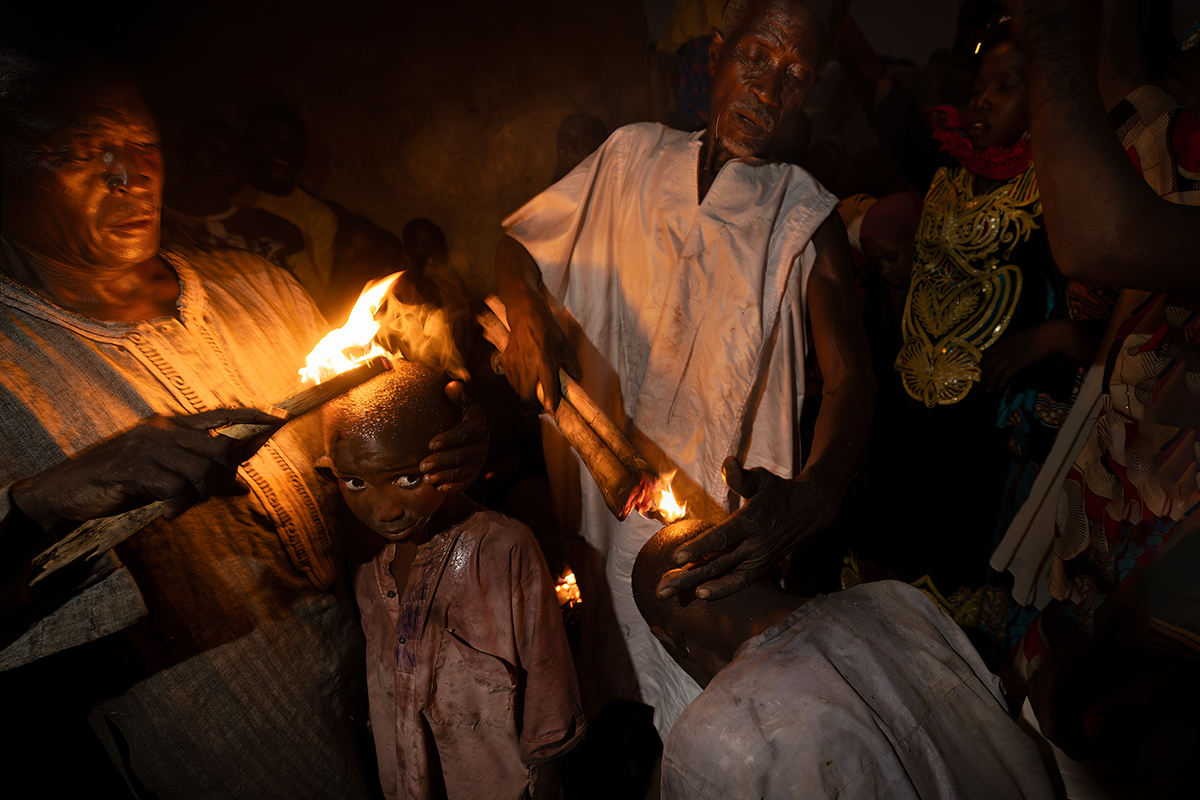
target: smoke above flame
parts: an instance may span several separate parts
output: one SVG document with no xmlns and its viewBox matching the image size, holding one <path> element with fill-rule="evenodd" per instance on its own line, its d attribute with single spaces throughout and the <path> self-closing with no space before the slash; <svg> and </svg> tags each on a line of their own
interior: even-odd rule
<svg viewBox="0 0 1200 800">
<path fill-rule="evenodd" d="M 320 383 L 376 356 L 404 359 L 446 372 L 460 379 L 466 379 L 468 374 L 454 339 L 454 330 L 449 313 L 433 304 L 402 302 L 395 294 L 403 273 L 397 272 L 370 283 L 365 287 L 344 325 L 328 333 L 307 356 L 305 367 L 299 370 L 300 380 L 310 383 Z"/>
</svg>

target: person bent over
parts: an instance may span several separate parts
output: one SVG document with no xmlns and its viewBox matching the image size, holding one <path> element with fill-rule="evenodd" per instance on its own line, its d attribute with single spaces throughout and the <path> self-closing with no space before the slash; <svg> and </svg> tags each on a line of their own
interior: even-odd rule
<svg viewBox="0 0 1200 800">
<path fill-rule="evenodd" d="M 1054 796 L 1036 748 L 1007 714 L 998 679 L 989 673 L 960 629 L 919 590 L 897 581 L 868 582 L 839 593 L 807 600 L 781 593 L 765 578 L 724 599 L 702 601 L 692 589 L 660 602 L 655 591 L 664 573 L 677 567 L 672 557 L 677 548 L 709 527 L 707 523 L 687 520 L 664 528 L 641 548 L 632 576 L 634 598 L 651 631 L 677 663 L 705 689 L 681 714 L 665 743 L 662 764 L 662 798 L 829 798 L 1050 798 Z"/>
</svg>

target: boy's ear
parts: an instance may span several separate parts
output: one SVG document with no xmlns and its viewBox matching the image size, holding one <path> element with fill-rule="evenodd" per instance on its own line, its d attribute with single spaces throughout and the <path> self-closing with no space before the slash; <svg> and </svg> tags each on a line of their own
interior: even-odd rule
<svg viewBox="0 0 1200 800">
<path fill-rule="evenodd" d="M 332 462 L 328 455 L 322 455 L 314 461 L 313 467 L 317 474 L 322 478 L 333 483 L 337 482 L 332 470 Z"/>
<path fill-rule="evenodd" d="M 669 655 L 679 663 L 691 656 L 686 635 L 677 628 L 670 626 L 656 626 L 651 626 L 651 632 L 663 645 Z"/>
</svg>

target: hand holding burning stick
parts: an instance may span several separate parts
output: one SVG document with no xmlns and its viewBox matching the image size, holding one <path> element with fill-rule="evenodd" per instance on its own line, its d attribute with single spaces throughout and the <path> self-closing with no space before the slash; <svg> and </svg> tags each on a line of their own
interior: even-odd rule
<svg viewBox="0 0 1200 800">
<path fill-rule="evenodd" d="M 250 409 L 225 409 L 189 416 L 169 418 L 155 417 L 14 488 L 14 500 L 20 508 L 38 509 L 39 522 L 45 529 L 67 520 L 86 520 L 58 543 L 36 556 L 32 563 L 42 571 L 29 582 L 35 584 L 63 566 L 113 547 L 162 516 L 173 517 L 218 492 L 238 493 L 235 469 L 287 421 L 307 413 L 389 368 L 385 351 L 373 342 L 380 325 L 373 317 L 397 274 L 368 286 L 345 326 L 328 334 L 314 350 L 300 376 L 313 384 L 273 405 L 274 414 Z"/>
<path fill-rule="evenodd" d="M 686 507 L 677 504 L 668 481 L 659 476 L 614 423 L 608 419 L 565 369 L 559 369 L 553 383 L 561 398 L 556 404 L 549 401 L 550 394 L 540 382 L 535 387 L 537 395 L 561 432 L 578 454 L 599 488 L 610 511 L 619 521 L 635 510 L 647 517 L 670 523 L 686 515 Z M 510 331 L 501 316 L 506 316 L 504 305 L 497 297 L 486 300 L 491 309 L 477 317 L 486 337 L 501 355 L 508 350 Z M 557 330 L 557 323 L 551 319 L 549 323 Z"/>
</svg>

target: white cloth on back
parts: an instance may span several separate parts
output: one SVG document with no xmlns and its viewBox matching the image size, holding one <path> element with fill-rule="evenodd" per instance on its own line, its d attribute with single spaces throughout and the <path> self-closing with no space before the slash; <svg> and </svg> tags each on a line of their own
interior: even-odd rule
<svg viewBox="0 0 1200 800">
<path fill-rule="evenodd" d="M 835 797 L 845 800 L 873 798 L 972 798 L 976 800 L 1054 797 L 1036 746 L 1008 715 L 999 684 L 954 622 L 918 590 L 896 581 L 863 584 L 834 595 L 819 597 L 740 647 L 734 658 L 684 712 L 664 744 L 661 796 L 666 800 L 720 800 Z"/>
<path fill-rule="evenodd" d="M 613 375 L 584 374 L 583 387 L 620 422 L 622 413 L 720 507 L 729 508 L 729 494 L 721 476 L 721 462 L 730 455 L 788 477 L 800 468 L 799 419 L 804 386 L 805 284 L 817 257 L 810 239 L 838 201 L 798 166 L 737 159 L 723 165 L 702 203 L 697 201 L 700 137 L 648 122 L 622 127 L 575 170 L 506 219 L 503 225 L 535 258 L 549 291 L 570 313 Z M 603 556 L 614 610 L 637 675 L 637 695 L 657 708 L 656 723 L 663 734 L 698 689 L 662 650 L 635 609 L 628 580 L 639 548 L 660 526 L 639 518 L 616 523 L 589 478 L 583 480 L 583 538 Z"/>
</svg>

